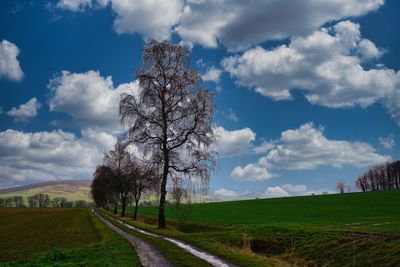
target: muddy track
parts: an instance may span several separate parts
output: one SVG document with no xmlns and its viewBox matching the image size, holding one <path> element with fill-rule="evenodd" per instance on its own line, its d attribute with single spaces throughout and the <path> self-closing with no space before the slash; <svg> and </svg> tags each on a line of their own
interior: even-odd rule
<svg viewBox="0 0 400 267">
<path fill-rule="evenodd" d="M 164 266 L 168 267 L 169 266 L 174 266 L 170 262 L 163 257 L 158 251 L 151 246 L 145 242 L 129 233 L 123 231 L 119 228 L 104 218 L 99 214 L 97 212 L 93 211 L 103 223 L 107 225 L 110 229 L 114 231 L 124 238 L 127 239 L 129 243 L 133 246 L 140 260 L 141 264 L 145 267 Z"/>
<path fill-rule="evenodd" d="M 173 244 L 190 253 L 200 259 L 214 266 L 219 267 L 235 267 L 237 266 L 207 252 L 197 248 L 193 246 L 180 241 L 176 239 L 163 236 L 146 231 L 133 226 L 108 215 L 104 215 L 110 219 L 128 228 L 146 235 L 166 240 Z"/>
</svg>

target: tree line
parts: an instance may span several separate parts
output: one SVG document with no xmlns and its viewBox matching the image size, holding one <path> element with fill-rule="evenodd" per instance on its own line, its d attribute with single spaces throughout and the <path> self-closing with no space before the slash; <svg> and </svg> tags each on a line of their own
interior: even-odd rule
<svg viewBox="0 0 400 267">
<path fill-rule="evenodd" d="M 108 210 L 112 206 L 116 215 L 119 206 L 121 206 L 121 216 L 126 216 L 126 208 L 128 203 L 135 202 L 134 218 L 136 220 L 139 201 L 144 193 L 155 192 L 158 185 L 158 180 L 155 171 L 148 165 L 143 164 L 132 156 L 127 150 L 127 144 L 120 140 L 115 144 L 115 148 L 104 155 L 103 164 L 98 166 L 93 175 L 93 181 L 91 187 L 91 194 L 93 199 L 97 206 L 102 207 Z"/>
<path fill-rule="evenodd" d="M 91 206 L 91 203 L 83 200 L 70 201 L 64 197 L 60 197 L 50 198 L 48 194 L 39 193 L 31 196 L 27 196 L 27 201 L 26 205 L 23 196 L 12 196 L 4 198 L 0 198 L 0 208 L 10 208 L 14 207 L 19 208 L 23 208 L 27 207 L 32 208 L 47 208 L 51 207 L 56 208 L 87 208 Z"/>
<path fill-rule="evenodd" d="M 400 161 L 388 162 L 374 166 L 364 173 L 357 178 L 356 183 L 357 188 L 364 192 L 371 191 L 396 190 L 400 189 Z"/>
<path fill-rule="evenodd" d="M 120 122 L 128 129 L 119 139 L 113 150 L 105 154 L 102 165 L 98 166 L 93 174 L 92 197 L 97 206 L 108 208 L 113 207 L 115 213 L 120 204 L 122 217 L 126 215 L 126 206 L 132 198 L 135 203 L 134 217 L 136 218 L 138 204 L 143 193 L 151 191 L 159 197 L 158 212 L 158 224 L 160 228 L 165 227 L 165 214 L 164 207 L 166 203 L 167 188 L 172 188 L 172 196 L 181 199 L 185 187 L 192 187 L 187 191 L 205 193 L 210 179 L 209 171 L 214 169 L 216 164 L 215 153 L 209 148 L 217 141 L 212 129 L 212 119 L 214 112 L 214 104 L 212 91 L 200 88 L 201 76 L 190 65 L 191 52 L 188 48 L 165 41 L 159 42 L 152 40 L 145 45 L 142 51 L 142 59 L 143 65 L 136 74 L 140 87 L 138 91 L 125 93 L 120 96 L 119 107 Z M 137 153 L 129 153 L 129 148 L 133 148 Z"/>
</svg>

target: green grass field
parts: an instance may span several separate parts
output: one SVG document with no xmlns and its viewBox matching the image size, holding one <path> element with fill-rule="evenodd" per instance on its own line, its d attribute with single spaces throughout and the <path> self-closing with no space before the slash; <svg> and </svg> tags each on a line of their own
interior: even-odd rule
<svg viewBox="0 0 400 267">
<path fill-rule="evenodd" d="M 181 211 L 176 211 L 174 207 L 168 207 L 166 211 L 170 230 L 155 230 L 157 207 L 140 207 L 141 218 L 140 222 L 127 221 L 133 224 L 152 231 L 178 238 L 219 255 L 239 265 L 252 266 L 261 266 L 271 264 L 271 259 L 277 266 L 281 263 L 303 265 L 354 266 L 400 266 L 400 191 L 388 191 L 384 192 L 354 193 L 331 195 L 250 200 L 200 204 L 195 204 L 188 207 L 183 207 L 188 216 L 180 230 L 176 230 L 176 219 Z"/>
<path fill-rule="evenodd" d="M 62 266 L 66 265 L 73 266 L 141 266 L 129 243 L 107 228 L 89 210 L 83 209 L 0 209 L 0 266 Z"/>
<path fill-rule="evenodd" d="M 120 219 L 149 231 L 179 239 L 215 254 L 240 266 L 389 266 L 400 266 L 400 191 L 389 191 L 385 192 L 355 193 L 349 194 L 250 200 L 188 205 L 178 209 L 171 206 L 167 207 L 168 229 L 156 229 L 157 207 L 140 207 L 140 220 L 136 223 L 129 217 Z M 0 266 L 139 266 L 139 260 L 128 243 L 103 225 L 89 210 L 79 209 L 29 209 L 0 209 Z M 204 266 L 204 263 L 163 241 L 137 233 L 132 233 L 156 247 L 166 257 L 178 266 L 186 266 L 189 262 L 194 266 Z M 179 225 L 176 220 L 183 211 L 188 217 Z"/>
<path fill-rule="evenodd" d="M 263 199 L 239 201 L 222 202 L 202 204 L 195 204 L 190 207 L 188 213 L 188 220 L 194 222 L 202 222 L 210 224 L 236 225 L 239 224 L 259 224 L 283 227 L 298 228 L 344 229 L 361 231 L 400 232 L 400 191 L 387 191 L 383 192 L 353 193 L 313 196 L 279 198 L 271 199 Z M 153 216 L 157 216 L 157 207 L 140 207 L 140 213 L 144 215 Z M 176 215 L 174 207 L 170 206 L 166 211 L 168 218 L 175 219 Z"/>
</svg>

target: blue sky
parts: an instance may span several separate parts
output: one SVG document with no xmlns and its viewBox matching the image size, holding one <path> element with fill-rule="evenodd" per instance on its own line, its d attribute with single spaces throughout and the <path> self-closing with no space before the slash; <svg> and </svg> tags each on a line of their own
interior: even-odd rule
<svg viewBox="0 0 400 267">
<path fill-rule="evenodd" d="M 1 1 L 0 25 L 0 188 L 48 180 L 89 178 L 105 152 L 112 147 L 116 135 L 121 129 L 118 123 L 116 100 L 119 93 L 137 89 L 135 74 L 141 63 L 141 50 L 147 39 L 168 40 L 190 47 L 192 54 L 192 66 L 202 74 L 205 87 L 214 90 L 216 98 L 215 130 L 221 138 L 220 144 L 214 148 L 219 152 L 219 170 L 211 175 L 210 194 L 213 198 L 269 197 L 334 192 L 336 183 L 340 178 L 353 185 L 356 177 L 372 165 L 399 158 L 398 139 L 400 134 L 400 35 L 398 30 L 400 5 L 398 1 L 369 0 L 327 1 L 323 3 L 312 1 L 242 1 L 146 1 L 96 0 L 20 1 Z"/>
</svg>

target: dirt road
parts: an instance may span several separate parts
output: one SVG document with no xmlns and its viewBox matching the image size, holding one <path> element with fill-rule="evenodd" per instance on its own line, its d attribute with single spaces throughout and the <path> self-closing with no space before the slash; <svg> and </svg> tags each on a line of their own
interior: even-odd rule
<svg viewBox="0 0 400 267">
<path fill-rule="evenodd" d="M 202 260 L 214 266 L 219 267 L 234 267 L 236 266 L 207 252 L 197 248 L 193 246 L 172 238 L 165 237 L 160 235 L 148 232 L 133 226 L 117 219 L 107 215 L 106 216 L 110 219 L 128 228 L 141 233 L 154 237 L 166 240 L 175 245 L 197 257 Z M 160 265 L 155 265 L 158 266 Z"/>
<path fill-rule="evenodd" d="M 174 266 L 170 262 L 165 259 L 158 251 L 151 246 L 145 242 L 134 236 L 133 235 L 123 231 L 105 219 L 100 215 L 96 212 L 94 212 L 104 224 L 105 224 L 111 229 L 126 239 L 131 243 L 135 250 L 140 260 L 141 264 L 145 267 L 164 266 L 168 267 L 169 266 Z"/>
</svg>

